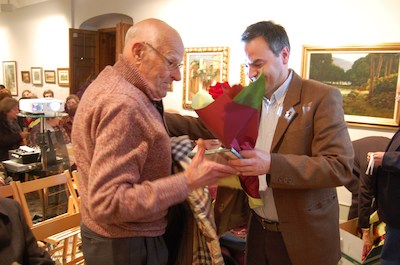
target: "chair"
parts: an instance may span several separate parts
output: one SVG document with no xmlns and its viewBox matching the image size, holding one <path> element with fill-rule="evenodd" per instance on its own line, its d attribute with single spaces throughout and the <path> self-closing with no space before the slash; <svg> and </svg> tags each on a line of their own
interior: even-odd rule
<svg viewBox="0 0 400 265">
<path fill-rule="evenodd" d="M 13 185 L 3 185 L 5 186 L 0 186 L 0 197 L 8 198 L 10 197 L 14 198 L 18 194 Z"/>
<path fill-rule="evenodd" d="M 78 236 L 80 232 L 80 216 L 78 199 L 75 191 L 72 185 L 72 181 L 68 170 L 59 174 L 25 182 L 22 183 L 18 181 L 12 183 L 17 191 L 19 200 L 28 224 L 31 228 L 38 240 L 42 240 L 55 248 L 47 250 L 51 256 L 57 251 L 62 250 L 63 262 L 65 264 L 74 264 L 78 261 L 82 261 L 83 257 L 76 257 L 76 251 L 80 243 L 78 243 Z M 26 194 L 37 191 L 43 196 L 42 202 L 44 206 L 43 209 L 46 210 L 48 205 L 49 188 L 57 186 L 56 196 L 60 196 L 58 195 L 64 191 L 69 205 L 67 211 L 64 213 L 35 224 L 33 224 L 26 197 Z M 68 253 L 69 240 L 72 239 L 72 249 L 70 255 Z M 67 258 L 68 254 L 72 259 L 67 263 Z M 62 242 L 65 244 L 60 244 Z"/>
<path fill-rule="evenodd" d="M 79 195 L 78 189 L 79 179 L 78 180 L 79 176 L 78 172 L 77 170 L 73 170 L 72 173 L 72 181 L 74 189 L 78 192 Z"/>
</svg>

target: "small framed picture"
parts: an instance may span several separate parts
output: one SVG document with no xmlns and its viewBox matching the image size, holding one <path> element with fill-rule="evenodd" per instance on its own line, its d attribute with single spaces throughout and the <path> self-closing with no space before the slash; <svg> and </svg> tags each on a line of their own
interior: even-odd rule
<svg viewBox="0 0 400 265">
<path fill-rule="evenodd" d="M 44 71 L 45 81 L 46 83 L 50 83 L 55 84 L 56 82 L 56 75 L 54 70 L 46 70 Z"/>
<path fill-rule="evenodd" d="M 28 71 L 21 71 L 22 82 L 26 83 L 30 83 L 30 72 Z"/>
<path fill-rule="evenodd" d="M 58 85 L 61 86 L 69 86 L 69 68 L 57 68 L 57 73 Z"/>
<path fill-rule="evenodd" d="M 43 85 L 43 72 L 41 67 L 31 67 L 32 84 L 35 85 Z"/>
<path fill-rule="evenodd" d="M 3 75 L 4 85 L 11 91 L 11 95 L 15 96 L 18 95 L 17 73 L 17 65 L 16 61 L 4 61 L 2 62 L 3 70 Z"/>
</svg>

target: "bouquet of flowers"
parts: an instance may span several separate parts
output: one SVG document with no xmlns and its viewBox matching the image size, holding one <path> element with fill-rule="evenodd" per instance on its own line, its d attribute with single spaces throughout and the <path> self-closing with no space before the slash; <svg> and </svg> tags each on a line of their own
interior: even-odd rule
<svg viewBox="0 0 400 265">
<path fill-rule="evenodd" d="M 231 87 L 227 82 L 222 83 L 218 83 L 214 86 L 210 87 L 209 92 L 201 91 L 193 96 L 192 105 L 199 117 L 210 131 L 219 139 L 226 148 L 232 148 L 237 151 L 254 149 L 258 134 L 260 113 L 262 102 L 265 92 L 265 80 L 263 72 L 256 80 L 245 87 L 241 85 L 235 85 Z M 258 183 L 258 176 L 239 176 L 241 185 L 248 195 L 254 198 L 259 198 Z"/>
</svg>

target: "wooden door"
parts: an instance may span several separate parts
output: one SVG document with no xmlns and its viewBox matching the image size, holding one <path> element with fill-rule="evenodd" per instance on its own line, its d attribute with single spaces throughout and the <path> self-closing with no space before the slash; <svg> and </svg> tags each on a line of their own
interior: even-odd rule
<svg viewBox="0 0 400 265">
<path fill-rule="evenodd" d="M 74 29 L 70 29 L 69 37 L 70 39 L 70 94 L 76 94 L 81 87 L 90 80 L 94 78 L 108 65 L 113 65 L 118 59 L 123 50 L 126 33 L 132 24 L 118 23 L 115 28 L 99 29 L 98 31 L 94 31 Z"/>
<path fill-rule="evenodd" d="M 93 31 L 74 29 L 69 29 L 70 63 L 70 94 L 76 94 L 80 87 L 86 83 L 91 77 L 96 76 L 99 72 L 99 34 L 97 31 Z"/>
</svg>

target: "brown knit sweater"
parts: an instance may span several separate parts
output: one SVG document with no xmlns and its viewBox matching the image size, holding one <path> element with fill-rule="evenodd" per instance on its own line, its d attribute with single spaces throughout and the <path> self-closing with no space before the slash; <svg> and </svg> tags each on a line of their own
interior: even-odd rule
<svg viewBox="0 0 400 265">
<path fill-rule="evenodd" d="M 91 230 L 106 237 L 113 237 L 158 236 L 163 234 L 166 226 L 166 216 L 168 207 L 184 200 L 187 196 L 189 191 L 183 175 L 179 174 L 171 176 L 171 152 L 170 141 L 161 116 L 150 100 L 150 93 L 148 85 L 139 72 L 122 57 L 115 65 L 106 67 L 84 93 L 75 116 L 72 133 L 72 140 L 76 161 L 81 178 L 79 185 L 81 200 L 82 222 Z"/>
</svg>

